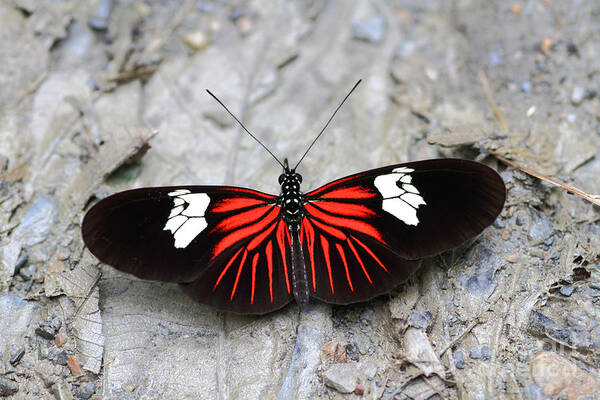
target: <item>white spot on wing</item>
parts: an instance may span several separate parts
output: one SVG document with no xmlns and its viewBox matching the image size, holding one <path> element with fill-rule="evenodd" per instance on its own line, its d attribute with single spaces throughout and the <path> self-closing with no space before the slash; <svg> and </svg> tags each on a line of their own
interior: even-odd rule
<svg viewBox="0 0 600 400">
<path fill-rule="evenodd" d="M 167 222 L 163 230 L 170 230 L 174 234 L 176 230 L 180 228 L 182 224 L 186 222 L 188 218 L 180 215 L 173 218 L 170 218 Z"/>
<path fill-rule="evenodd" d="M 168 218 L 170 219 L 174 217 L 175 216 L 179 215 L 184 208 L 184 206 L 182 205 L 178 206 L 177 206 L 172 209 Z"/>
<path fill-rule="evenodd" d="M 408 225 L 418 225 L 419 221 L 417 215 L 417 210 L 420 205 L 427 205 L 416 187 L 411 184 L 412 178 L 409 174 L 415 169 L 404 167 L 399 167 L 394 169 L 388 174 L 377 176 L 374 180 L 374 185 L 383 197 L 382 209 L 399 219 Z"/>
<path fill-rule="evenodd" d="M 180 248 L 184 248 L 188 246 L 191 241 L 207 227 L 207 224 L 205 218 L 190 218 L 174 233 L 175 241 L 175 247 Z"/>
<path fill-rule="evenodd" d="M 206 193 L 196 193 L 192 194 L 186 194 L 179 197 L 189 204 L 187 208 L 181 214 L 190 217 L 199 217 L 203 216 L 210 202 L 210 199 Z"/>
<path fill-rule="evenodd" d="M 412 207 L 417 208 L 421 205 L 425 204 L 424 200 L 423 199 L 420 195 L 412 193 L 404 193 L 400 198 L 405 201 L 409 203 Z"/>
<path fill-rule="evenodd" d="M 173 197 L 173 207 L 163 230 L 171 231 L 175 240 L 174 244 L 176 248 L 185 248 L 208 226 L 204 215 L 210 203 L 210 197 L 205 193 L 191 193 L 191 191 L 186 189 L 179 189 L 169 193 L 169 196 Z"/>
<path fill-rule="evenodd" d="M 416 209 L 398 197 L 384 200 L 382 207 L 383 209 L 409 225 L 418 225 L 419 221 L 416 215 Z"/>
</svg>

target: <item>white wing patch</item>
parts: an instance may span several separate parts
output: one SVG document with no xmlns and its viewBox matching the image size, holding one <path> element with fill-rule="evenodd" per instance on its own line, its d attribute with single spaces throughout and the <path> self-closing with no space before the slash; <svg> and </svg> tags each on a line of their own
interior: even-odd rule
<svg viewBox="0 0 600 400">
<path fill-rule="evenodd" d="M 210 202 L 209 196 L 205 193 L 192 193 L 186 189 L 179 189 L 167 194 L 174 199 L 173 207 L 163 230 L 171 231 L 175 240 L 174 244 L 176 248 L 184 248 L 208 226 L 204 216 Z"/>
<path fill-rule="evenodd" d="M 381 194 L 383 198 L 382 209 L 393 215 L 408 225 L 418 225 L 417 210 L 419 206 L 426 204 L 416 187 L 411 184 L 412 178 L 410 174 L 414 169 L 404 167 L 394 168 L 391 173 L 384 175 L 377 176 L 374 181 L 375 186 Z"/>
</svg>

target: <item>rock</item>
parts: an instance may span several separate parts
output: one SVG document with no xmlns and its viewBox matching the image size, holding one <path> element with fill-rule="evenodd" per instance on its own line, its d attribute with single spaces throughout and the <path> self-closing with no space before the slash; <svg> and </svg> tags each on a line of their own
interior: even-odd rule
<svg viewBox="0 0 600 400">
<path fill-rule="evenodd" d="M 465 365 L 465 363 L 464 356 L 462 351 L 458 351 L 453 355 L 455 365 L 457 369 L 464 369 Z"/>
<path fill-rule="evenodd" d="M 489 297 L 497 285 L 494 281 L 494 277 L 497 270 L 502 267 L 504 260 L 500 258 L 497 254 L 488 248 L 479 245 L 473 253 L 470 262 L 474 263 L 471 269 L 475 272 L 471 275 L 464 274 L 460 278 L 461 282 L 472 295 L 481 296 L 485 298 Z"/>
<path fill-rule="evenodd" d="M 487 360 L 491 359 L 491 349 L 488 347 L 490 346 L 482 346 L 481 351 L 481 359 L 483 360 Z"/>
<path fill-rule="evenodd" d="M 31 321 L 34 317 L 34 313 L 37 308 L 36 302 L 24 300 L 17 295 L 9 295 L 0 297 L 0 354 L 8 353 L 13 345 L 19 345 L 28 331 L 28 327 Z"/>
<path fill-rule="evenodd" d="M 360 21 L 354 21 L 352 24 L 353 37 L 356 39 L 378 44 L 384 40 L 386 28 L 386 21 L 384 15 L 376 15 L 376 16 Z"/>
<path fill-rule="evenodd" d="M 114 6 L 114 0 L 101 0 L 98 4 L 93 15 L 89 19 L 88 23 L 91 28 L 97 30 L 104 31 L 108 29 L 110 18 L 111 13 Z"/>
<path fill-rule="evenodd" d="M 0 396 L 10 396 L 14 394 L 19 390 L 19 386 L 16 382 L 6 378 L 2 376 L 0 376 Z"/>
<path fill-rule="evenodd" d="M 66 366 L 69 358 L 69 356 L 67 352 L 63 350 L 64 351 L 62 351 L 56 355 L 55 362 L 60 365 Z"/>
<path fill-rule="evenodd" d="M 360 365 L 356 363 L 337 363 L 330 366 L 327 370 L 323 372 L 323 383 L 328 386 L 333 388 L 342 393 L 350 393 L 354 391 L 359 381 L 361 374 L 358 367 Z"/>
<path fill-rule="evenodd" d="M 31 280 L 37 269 L 38 268 L 34 265 L 30 265 L 26 267 L 19 270 L 19 274 L 26 280 Z"/>
<path fill-rule="evenodd" d="M 545 218 L 539 218 L 534 222 L 529 231 L 528 235 L 530 240 L 535 243 L 546 243 L 554 235 L 554 231 L 552 223 L 549 219 Z"/>
<path fill-rule="evenodd" d="M 570 297 L 573 293 L 575 291 L 575 287 L 570 285 L 566 285 L 568 286 L 562 286 L 559 291 L 561 295 L 565 296 L 566 297 Z"/>
<path fill-rule="evenodd" d="M 552 396 L 558 396 L 572 400 L 587 397 L 591 397 L 600 394 L 600 384 L 596 378 L 570 361 L 555 353 L 549 352 L 544 352 L 536 355 L 531 362 L 530 369 L 532 378 L 536 385 L 542 388 L 543 395 Z"/>
<path fill-rule="evenodd" d="M 407 322 L 409 326 L 416 328 L 425 329 L 429 328 L 432 323 L 433 317 L 430 311 L 411 310 L 409 317 Z"/>
<path fill-rule="evenodd" d="M 480 349 L 474 346 L 470 348 L 469 357 L 472 359 L 482 359 Z"/>
<path fill-rule="evenodd" d="M 80 399 L 85 400 L 89 399 L 94 393 L 96 389 L 96 387 L 94 383 L 90 382 L 86 382 L 81 385 L 76 392 L 76 396 Z"/>
<path fill-rule="evenodd" d="M 58 400 L 73 400 L 74 398 L 72 393 L 68 386 L 65 382 L 59 382 L 61 383 L 56 383 L 54 386 L 54 392 L 57 399 Z"/>
<path fill-rule="evenodd" d="M 183 36 L 183 40 L 189 47 L 195 51 L 199 51 L 203 49 L 209 45 L 210 41 L 207 35 L 202 31 L 198 30 L 189 33 Z"/>
<path fill-rule="evenodd" d="M 12 366 L 16 366 L 20 361 L 24 355 L 25 354 L 25 350 L 23 347 L 14 345 L 12 347 L 10 360 L 9 361 Z"/>
<path fill-rule="evenodd" d="M 365 393 L 365 387 L 361 384 L 359 384 L 355 387 L 354 392 L 355 394 L 361 396 Z"/>
<path fill-rule="evenodd" d="M 58 211 L 56 205 L 42 194 L 36 193 L 33 201 L 26 212 L 19 226 L 14 230 L 12 238 L 20 241 L 24 247 L 29 247 L 40 243 L 45 240 L 55 222 Z"/>
<path fill-rule="evenodd" d="M 541 388 L 538 386 L 534 384 L 527 386 L 523 389 L 523 395 L 524 399 L 529 400 L 550 400 L 550 398 L 544 395 Z"/>
<path fill-rule="evenodd" d="M 571 96 L 571 100 L 572 104 L 577 105 L 581 104 L 583 100 L 585 97 L 586 92 L 585 88 L 579 86 L 575 86 L 573 89 Z"/>
<path fill-rule="evenodd" d="M 53 340 L 56 334 L 62 325 L 61 321 L 58 317 L 54 316 L 48 316 L 40 325 L 35 331 L 36 334 L 44 338 L 49 340 Z"/>
</svg>

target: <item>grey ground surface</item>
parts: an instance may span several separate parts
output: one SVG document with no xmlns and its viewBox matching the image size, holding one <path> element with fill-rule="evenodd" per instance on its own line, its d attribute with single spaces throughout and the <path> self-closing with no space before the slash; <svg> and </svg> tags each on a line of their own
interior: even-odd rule
<svg viewBox="0 0 600 400">
<path fill-rule="evenodd" d="M 0 393 L 15 398 L 199 399 L 342 398 L 392 399 L 599 398 L 600 338 L 600 210 L 591 203 L 501 163 L 494 153 L 591 193 L 600 193 L 600 3 L 596 1 L 217 1 L 160 2 L 142 1 L 9 0 L 0 2 Z M 79 221 L 92 201 L 126 188 L 169 184 L 235 184 L 277 193 L 279 169 L 269 155 L 240 130 L 204 89 L 212 89 L 279 156 L 297 159 L 347 91 L 360 77 L 363 82 L 301 166 L 305 190 L 356 171 L 416 159 L 450 156 L 481 160 L 500 171 L 508 188 L 507 204 L 499 219 L 477 239 L 453 251 L 428 260 L 409 283 L 370 303 L 341 307 L 316 304 L 301 313 L 295 304 L 263 317 L 243 317 L 222 314 L 189 301 L 175 285 L 141 281 L 99 264 L 83 247 Z M 484 91 L 486 81 L 505 122 L 499 121 Z M 152 148 L 140 158 L 148 139 Z"/>
</svg>

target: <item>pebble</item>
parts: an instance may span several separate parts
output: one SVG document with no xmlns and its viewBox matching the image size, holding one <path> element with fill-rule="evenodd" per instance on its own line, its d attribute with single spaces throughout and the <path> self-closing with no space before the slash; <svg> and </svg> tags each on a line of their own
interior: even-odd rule
<svg viewBox="0 0 600 400">
<path fill-rule="evenodd" d="M 539 218 L 534 222 L 529 231 L 528 235 L 530 240 L 536 243 L 544 243 L 554 235 L 554 231 L 552 223 L 549 219 L 545 218 Z"/>
<path fill-rule="evenodd" d="M 571 96 L 571 100 L 572 104 L 577 105 L 581 104 L 585 97 L 586 92 L 585 88 L 579 86 L 575 86 L 573 89 Z"/>
<path fill-rule="evenodd" d="M 365 391 L 365 387 L 361 384 L 359 384 L 355 387 L 354 392 L 355 394 L 360 396 L 364 395 Z"/>
<path fill-rule="evenodd" d="M 96 391 L 96 387 L 94 383 L 90 382 L 86 382 L 81 385 L 76 392 L 76 394 L 79 399 L 86 400 L 90 398 L 94 393 Z"/>
<path fill-rule="evenodd" d="M 38 268 L 34 265 L 30 265 L 26 267 L 19 270 L 19 274 L 26 280 L 31 280 Z"/>
<path fill-rule="evenodd" d="M 198 30 L 189 33 L 183 36 L 183 40 L 189 47 L 195 51 L 199 51 L 207 47 L 210 42 L 209 37 L 202 31 Z"/>
<path fill-rule="evenodd" d="M 359 21 L 354 21 L 352 24 L 353 37 L 358 40 L 361 40 L 376 44 L 380 43 L 384 40 L 386 28 L 386 21 L 383 15 L 377 15 L 367 19 Z"/>
<path fill-rule="evenodd" d="M 9 396 L 14 394 L 19 390 L 19 386 L 16 382 L 6 378 L 2 376 L 0 376 L 0 396 L 4 397 L 5 396 Z"/>
<path fill-rule="evenodd" d="M 568 286 L 563 286 L 561 287 L 559 293 L 566 297 L 570 297 L 573 293 L 575 291 L 575 287 L 570 285 L 566 285 Z"/>
<path fill-rule="evenodd" d="M 457 369 L 464 369 L 465 365 L 464 355 L 462 351 L 456 351 L 458 352 L 454 353 L 454 362 Z"/>
<path fill-rule="evenodd" d="M 357 385 L 361 374 L 358 363 L 337 363 L 331 365 L 328 369 L 323 372 L 323 383 L 328 386 L 342 393 L 349 393 L 353 392 Z"/>
<path fill-rule="evenodd" d="M 114 5 L 114 0 L 101 0 L 98 4 L 95 10 L 93 15 L 89 19 L 88 23 L 92 29 L 103 31 L 107 30 L 109 25 L 110 16 Z"/>
<path fill-rule="evenodd" d="M 481 353 L 479 348 L 473 346 L 473 347 L 470 348 L 469 357 L 472 359 L 481 359 Z"/>
<path fill-rule="evenodd" d="M 481 351 L 481 359 L 483 360 L 487 360 L 491 359 L 491 349 L 488 347 L 490 346 L 482 346 Z"/>
<path fill-rule="evenodd" d="M 536 385 L 542 388 L 543 394 L 550 396 L 557 396 L 568 399 L 593 398 L 600 393 L 600 384 L 593 375 L 579 367 L 567 359 L 553 352 L 543 352 L 536 355 L 531 362 L 531 375 Z"/>
<path fill-rule="evenodd" d="M 427 311 L 415 310 L 411 310 L 409 316 L 407 323 L 410 326 L 421 329 L 425 329 L 429 328 L 433 320 L 433 316 L 432 316 L 431 312 Z"/>
<path fill-rule="evenodd" d="M 532 86 L 530 82 L 529 81 L 525 81 L 521 83 L 521 90 L 526 93 L 530 92 L 532 88 Z"/>
<path fill-rule="evenodd" d="M 69 356 L 67 352 L 65 351 L 61 351 L 61 352 L 57 354 L 55 360 L 57 364 L 65 366 L 67 365 L 67 363 Z"/>
<path fill-rule="evenodd" d="M 13 345 L 11 351 L 10 363 L 12 366 L 16 366 L 20 361 L 24 355 L 25 354 L 25 350 L 23 347 L 19 346 Z"/>
<path fill-rule="evenodd" d="M 35 331 L 37 335 L 49 340 L 53 340 L 56 334 L 60 328 L 62 324 L 61 320 L 55 316 L 48 316 L 40 325 Z"/>
<path fill-rule="evenodd" d="M 67 384 L 63 382 L 59 382 L 61 383 L 56 383 L 54 386 L 54 391 L 55 395 L 58 400 L 73 400 L 74 398 L 72 393 L 69 388 Z"/>
</svg>

